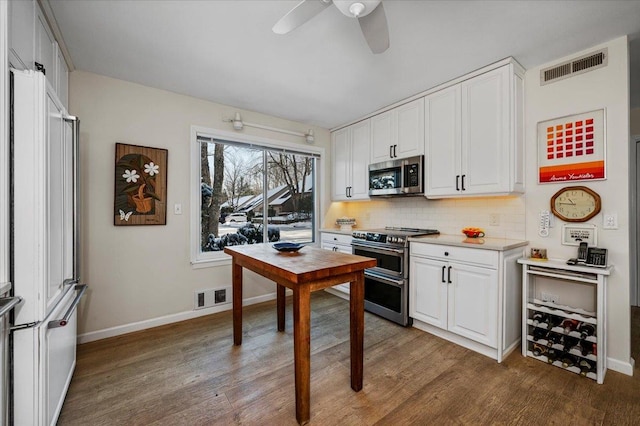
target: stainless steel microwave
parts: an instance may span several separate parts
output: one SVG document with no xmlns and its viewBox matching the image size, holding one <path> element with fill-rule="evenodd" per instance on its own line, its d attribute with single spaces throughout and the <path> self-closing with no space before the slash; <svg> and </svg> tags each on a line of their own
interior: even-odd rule
<svg viewBox="0 0 640 426">
<path fill-rule="evenodd" d="M 424 155 L 400 159 L 396 159 L 378 163 L 371 164 L 369 167 L 369 196 L 375 197 L 376 196 L 387 197 L 396 196 L 419 195 L 424 194 Z"/>
</svg>

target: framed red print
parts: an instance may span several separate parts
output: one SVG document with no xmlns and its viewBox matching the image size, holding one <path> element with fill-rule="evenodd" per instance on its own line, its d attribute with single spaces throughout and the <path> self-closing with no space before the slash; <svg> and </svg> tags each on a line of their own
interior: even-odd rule
<svg viewBox="0 0 640 426">
<path fill-rule="evenodd" d="M 167 174 L 167 161 L 168 151 L 163 149 L 116 143 L 115 170 L 114 225 L 119 226 L 146 225 L 166 225 Z"/>
<path fill-rule="evenodd" d="M 538 183 L 563 183 L 606 179 L 605 113 L 604 108 L 594 111 L 558 118 L 538 123 L 537 129 L 538 141 Z"/>
</svg>

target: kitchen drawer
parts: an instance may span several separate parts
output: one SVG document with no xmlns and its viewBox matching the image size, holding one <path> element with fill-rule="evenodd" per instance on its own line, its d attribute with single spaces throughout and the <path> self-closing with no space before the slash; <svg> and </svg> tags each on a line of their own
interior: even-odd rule
<svg viewBox="0 0 640 426">
<path fill-rule="evenodd" d="M 321 236 L 321 243 L 334 244 L 351 245 L 352 237 L 353 236 L 345 234 L 341 234 L 327 233 L 323 232 Z"/>
<path fill-rule="evenodd" d="M 477 249 L 471 248 L 430 244 L 410 242 L 410 256 L 419 256 L 431 258 L 477 265 L 497 269 L 499 257 L 498 251 Z"/>
</svg>

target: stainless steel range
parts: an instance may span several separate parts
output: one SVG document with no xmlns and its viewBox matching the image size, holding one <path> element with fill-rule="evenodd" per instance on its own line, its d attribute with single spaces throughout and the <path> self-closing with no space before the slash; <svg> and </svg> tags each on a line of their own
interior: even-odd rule
<svg viewBox="0 0 640 426">
<path fill-rule="evenodd" d="M 386 228 L 366 231 L 361 230 L 353 232 L 352 249 L 353 254 L 375 258 L 379 261 L 377 267 L 365 269 L 365 309 L 404 326 L 411 325 L 411 320 L 408 315 L 409 275 L 409 245 L 408 238 L 416 236 L 439 234 L 439 231 L 431 229 L 399 228 L 387 227 Z"/>
</svg>

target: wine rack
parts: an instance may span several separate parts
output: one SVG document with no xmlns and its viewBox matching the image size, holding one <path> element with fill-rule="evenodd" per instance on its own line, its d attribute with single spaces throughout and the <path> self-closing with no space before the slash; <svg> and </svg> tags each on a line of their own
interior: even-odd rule
<svg viewBox="0 0 640 426">
<path fill-rule="evenodd" d="M 567 265 L 562 261 L 554 260 L 543 262 L 527 259 L 517 260 L 523 267 L 523 300 L 522 351 L 523 355 L 589 378 L 599 383 L 603 383 L 606 370 L 606 307 L 605 300 L 606 280 L 613 266 L 595 269 L 590 267 Z M 549 281 L 559 280 L 570 283 L 590 284 L 596 287 L 595 311 L 590 311 L 568 305 L 542 300 L 538 297 L 535 281 L 536 277 L 545 277 Z"/>
</svg>

